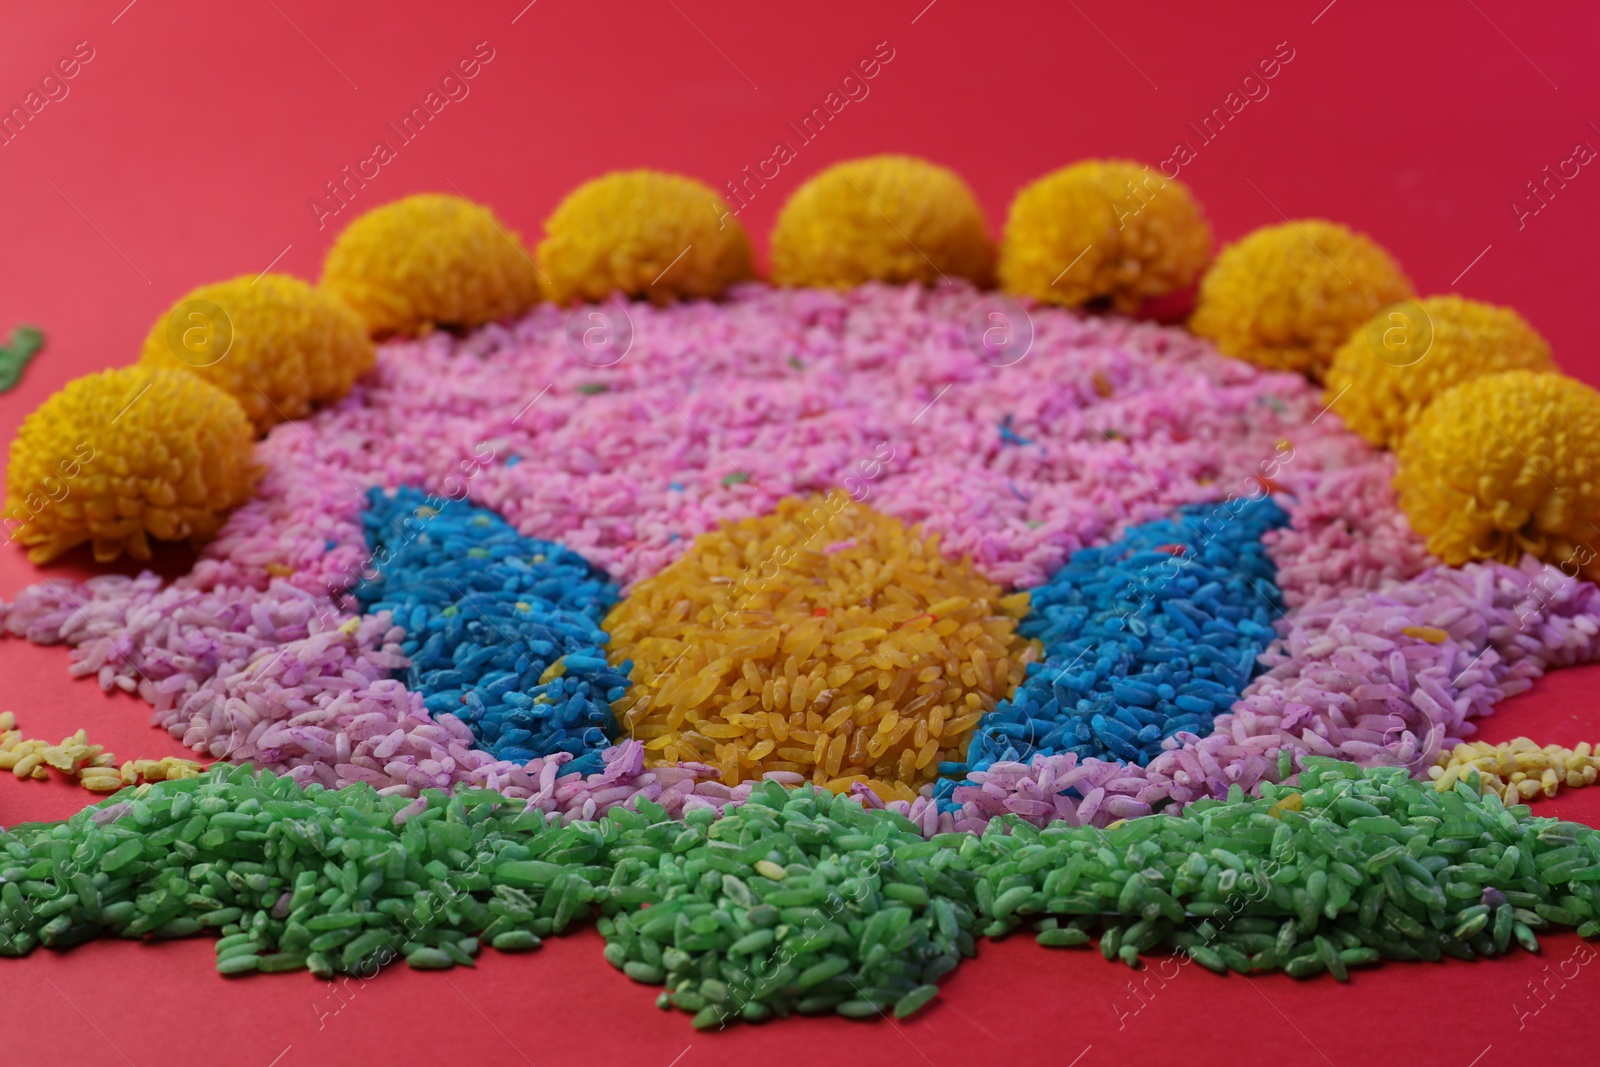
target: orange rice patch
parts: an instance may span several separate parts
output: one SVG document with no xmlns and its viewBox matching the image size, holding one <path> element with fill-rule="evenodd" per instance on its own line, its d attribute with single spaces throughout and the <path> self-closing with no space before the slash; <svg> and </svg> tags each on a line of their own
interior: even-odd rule
<svg viewBox="0 0 1600 1067">
<path fill-rule="evenodd" d="M 1038 650 L 1014 632 L 1029 603 L 1027 593 L 1008 595 L 962 560 L 945 559 L 934 538 L 835 492 L 825 498 L 785 499 L 771 515 L 730 524 L 697 538 L 684 557 L 636 587 L 606 618 L 612 663 L 633 660 L 633 686 L 613 708 L 625 732 L 645 743 L 650 764 L 693 761 L 716 765 L 728 785 L 776 771 L 798 773 L 837 792 L 862 781 L 884 799 L 912 799 L 917 787 L 936 778 L 939 760 L 959 759 L 979 718 L 1015 689 Z"/>
</svg>

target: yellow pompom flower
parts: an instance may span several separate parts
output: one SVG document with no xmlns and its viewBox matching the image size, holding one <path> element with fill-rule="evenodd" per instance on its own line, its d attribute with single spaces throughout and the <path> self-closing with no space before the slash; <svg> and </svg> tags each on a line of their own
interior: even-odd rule
<svg viewBox="0 0 1600 1067">
<path fill-rule="evenodd" d="M 540 299 L 541 289 L 537 268 L 516 234 L 503 227 L 489 209 L 457 196 L 420 193 L 374 209 L 354 220 L 338 237 L 325 260 L 321 284 L 358 312 L 372 335 L 420 333 L 433 326 L 470 327 L 526 311 Z"/>
<path fill-rule="evenodd" d="M 679 297 L 716 297 L 731 285 L 755 277 L 750 241 L 726 202 L 709 187 L 688 177 L 650 170 L 611 173 L 581 185 L 563 200 L 545 223 L 546 235 L 537 252 L 551 298 L 560 304 L 575 299 L 598 301 L 613 293 L 665 303 Z"/>
<path fill-rule="evenodd" d="M 1055 171 L 1022 188 L 1011 204 L 1000 247 L 999 276 L 1003 290 L 1047 303 L 1075 306 L 1106 299 L 1117 311 L 1133 312 L 1147 299 L 1183 289 L 1193 283 L 1210 260 L 1212 233 L 1191 191 L 1181 182 L 1164 178 L 1151 168 L 1130 161 L 1086 160 Z"/>
<path fill-rule="evenodd" d="M 244 410 L 229 394 L 187 371 L 162 370 L 140 365 L 88 375 L 69 383 L 26 418 L 10 448 L 4 521 L 10 536 L 29 548 L 29 558 L 40 564 L 82 543 L 91 542 L 96 560 L 111 561 L 125 551 L 136 560 L 150 558 L 149 540 L 209 539 L 221 526 L 228 511 L 249 498 L 256 473 L 253 457 L 254 432 Z"/>
<path fill-rule="evenodd" d="M 248 276 L 197 288 L 177 303 L 153 325 L 144 344 L 140 361 L 152 367 L 190 370 L 236 398 L 258 431 L 264 431 L 280 421 L 305 417 L 314 405 L 343 397 L 356 379 L 372 367 L 376 353 L 360 318 L 338 298 L 289 275 L 268 274 L 255 278 Z"/>
<path fill-rule="evenodd" d="M 959 276 L 984 287 L 992 281 L 994 251 L 980 207 L 968 186 L 954 172 L 913 156 L 883 155 L 836 164 L 815 176 L 798 188 L 781 210 L 771 236 L 772 279 L 778 285 L 847 288 L 869 281 L 932 284 Z"/>
<path fill-rule="evenodd" d="M 1309 219 L 1260 228 L 1223 250 L 1202 279 L 1190 327 L 1194 333 L 1212 339 L 1224 353 L 1273 369 L 1299 371 L 1320 379 L 1342 343 L 1384 305 L 1412 297 L 1414 289 L 1394 259 L 1371 239 L 1330 221 Z"/>
<path fill-rule="evenodd" d="M 1514 310 L 1465 299 L 1452 294 L 1389 305 L 1356 331 L 1339 350 L 1328 373 L 1326 399 L 1351 429 L 1375 445 L 1396 448 L 1430 402 L 1453 386 L 1494 373 L 1515 369 L 1554 370 L 1548 343 Z"/>
<path fill-rule="evenodd" d="M 1516 563 L 1525 552 L 1560 566 L 1570 575 L 1600 579 L 1600 439 L 1600 392 L 1558 373 L 1517 370 L 1477 378 L 1440 395 L 1426 408 L 1399 448 L 1395 485 L 1402 510 L 1433 553 L 1452 566 L 1480 558 Z"/>
</svg>

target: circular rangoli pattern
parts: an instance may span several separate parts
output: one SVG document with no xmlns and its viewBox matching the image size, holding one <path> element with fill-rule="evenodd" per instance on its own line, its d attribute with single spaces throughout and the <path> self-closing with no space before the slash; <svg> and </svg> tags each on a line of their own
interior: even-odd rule
<svg viewBox="0 0 1600 1067">
<path fill-rule="evenodd" d="M 466 965 L 483 946 L 523 951 L 596 912 L 608 962 L 704 1027 L 830 1010 L 855 1019 L 920 1011 L 977 941 L 1030 925 L 1046 947 L 1089 944 L 1129 964 L 1169 948 L 1213 970 L 1337 976 L 1380 959 L 1500 956 L 1553 922 L 1600 934 L 1595 832 L 1502 805 L 1595 778 L 1589 751 L 1467 745 L 1475 720 L 1547 669 L 1595 657 L 1600 589 L 1539 562 L 1440 565 L 1398 512 L 1392 459 L 1351 434 L 1302 377 L 1235 362 L 1179 330 L 1012 304 L 965 287 L 777 291 L 749 284 L 721 303 L 601 304 L 379 346 L 376 366 L 337 404 L 273 428 L 255 448 L 265 476 L 186 575 L 40 583 L 0 607 L 7 632 L 72 646 L 73 672 L 147 699 L 155 721 L 197 751 L 241 767 L 115 761 L 82 733 L 50 747 L 0 716 L 0 763 L 23 777 L 53 766 L 114 797 L 64 823 L 0 831 L 0 956 L 66 947 L 100 935 L 178 937 L 216 929 L 219 973 L 371 974 L 398 957 L 420 970 Z"/>
<path fill-rule="evenodd" d="M 742 797 L 753 778 L 825 784 L 904 811 L 926 830 L 979 827 L 999 813 L 1100 824 L 1286 777 L 1306 752 L 1423 770 L 1473 731 L 1470 721 L 1550 667 L 1592 656 L 1595 590 L 1547 566 L 1436 566 L 1394 507 L 1391 459 L 1347 432 L 1304 379 L 1230 360 L 1179 329 L 1005 304 L 1027 346 L 1000 359 L 981 339 L 997 302 L 963 286 L 788 291 L 748 285 L 721 303 L 537 308 L 518 322 L 382 345 L 377 366 L 343 402 L 272 430 L 257 450 L 267 475 L 187 576 L 166 584 L 151 575 L 36 585 L 4 608 L 9 632 L 74 645 L 74 671 L 147 698 L 157 722 L 197 751 L 333 787 L 357 781 L 400 793 L 467 782 L 588 816 L 639 794 L 675 810 Z"/>
</svg>

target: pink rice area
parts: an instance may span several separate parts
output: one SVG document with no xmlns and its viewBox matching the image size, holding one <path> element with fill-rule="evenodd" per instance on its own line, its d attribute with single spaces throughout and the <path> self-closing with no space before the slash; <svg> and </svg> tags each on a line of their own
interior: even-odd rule
<svg viewBox="0 0 1600 1067">
<path fill-rule="evenodd" d="M 567 312 L 544 306 L 514 324 L 384 346 L 377 367 L 344 402 L 274 430 L 258 447 L 267 472 L 254 499 L 236 511 L 190 574 L 166 586 L 153 574 L 34 585 L 0 608 L 5 633 L 73 647 L 73 674 L 138 693 L 153 706 L 152 721 L 198 751 L 337 787 L 359 781 L 406 796 L 428 787 L 487 786 L 577 819 L 644 795 L 673 812 L 743 799 L 701 765 L 645 769 L 637 743 L 616 745 L 599 775 L 561 774 L 564 756 L 519 765 L 492 760 L 453 715 L 434 717 L 395 679 L 404 632 L 384 616 L 358 618 L 347 592 L 369 561 L 360 523 L 366 488 L 409 483 L 498 510 L 525 535 L 564 542 L 627 585 L 657 572 L 718 523 L 766 513 L 780 498 L 843 487 L 875 508 L 921 526 L 996 581 L 1023 589 L 1044 580 L 1071 553 L 1185 505 L 1247 491 L 1265 474 L 1293 520 L 1268 538 L 1288 609 L 1260 676 L 1208 738 L 1180 735 L 1146 768 L 1059 756 L 991 767 L 955 792 L 960 811 L 940 813 L 928 799 L 897 806 L 927 830 L 978 829 L 999 814 L 1100 824 L 1277 778 L 1279 749 L 1424 769 L 1441 748 L 1473 733 L 1472 721 L 1552 667 L 1593 659 L 1600 614 L 1595 587 L 1538 565 L 1437 567 L 1394 504 L 1391 458 L 1351 436 L 1305 380 L 1229 360 L 1181 330 L 1033 308 L 1033 348 L 1015 366 L 991 367 L 967 343 L 974 291 L 868 286 L 846 293 L 747 287 L 722 304 L 628 305 L 633 347 L 614 366 L 596 367 L 574 355 Z M 1399 632 L 1421 624 L 1448 632 L 1438 645 Z"/>
</svg>

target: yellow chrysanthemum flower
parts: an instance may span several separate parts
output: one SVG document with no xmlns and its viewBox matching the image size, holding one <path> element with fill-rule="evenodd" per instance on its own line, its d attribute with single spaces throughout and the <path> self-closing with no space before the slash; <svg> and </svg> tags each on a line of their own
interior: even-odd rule
<svg viewBox="0 0 1600 1067">
<path fill-rule="evenodd" d="M 1320 379 L 1341 344 L 1383 306 L 1413 296 L 1412 285 L 1393 258 L 1370 238 L 1329 221 L 1309 219 L 1260 228 L 1223 250 L 1202 279 L 1190 329 L 1214 341 L 1222 352 L 1272 369 L 1295 370 Z"/>
<path fill-rule="evenodd" d="M 1000 247 L 999 274 L 1003 289 L 1047 303 L 1076 306 L 1105 298 L 1118 311 L 1133 312 L 1145 301 L 1192 285 L 1210 259 L 1212 234 L 1188 186 L 1132 161 L 1086 160 L 1045 175 L 1022 189 L 1011 204 Z"/>
<path fill-rule="evenodd" d="M 305 417 L 314 404 L 338 399 L 374 364 L 375 352 L 361 319 L 339 299 L 292 276 L 271 274 L 254 278 L 247 276 L 194 289 L 155 322 L 145 341 L 140 361 L 152 367 L 188 370 L 218 386 L 237 399 L 259 432 L 281 421 Z"/>
<path fill-rule="evenodd" d="M 726 202 L 709 187 L 691 178 L 650 170 L 611 173 L 580 186 L 563 200 L 545 223 L 546 236 L 537 249 L 551 299 L 563 304 L 575 298 L 595 302 L 613 293 L 665 303 L 679 297 L 716 297 L 733 284 L 755 277 L 750 241 Z"/>
<path fill-rule="evenodd" d="M 1600 573 L 1600 392 L 1557 373 L 1516 370 L 1473 379 L 1439 396 L 1426 409 L 1400 445 L 1395 483 L 1400 505 L 1416 531 L 1427 539 L 1428 549 L 1452 566 L 1480 558 L 1516 563 L 1525 552 L 1594 581 Z"/>
<path fill-rule="evenodd" d="M 502 226 L 489 209 L 457 196 L 421 193 L 377 208 L 357 218 L 338 237 L 325 260 L 321 284 L 358 312 L 372 335 L 421 333 L 433 326 L 471 327 L 528 310 L 542 294 L 537 268 L 516 234 Z"/>
<path fill-rule="evenodd" d="M 229 510 L 249 498 L 256 472 L 252 454 L 255 435 L 242 407 L 229 394 L 187 371 L 160 370 L 141 365 L 92 374 L 70 382 L 25 419 L 10 449 L 4 521 L 11 536 L 29 548 L 29 558 L 40 564 L 83 542 L 92 542 L 95 559 L 109 562 L 125 551 L 137 560 L 150 558 L 148 539 L 203 541 L 216 533 Z"/>
<path fill-rule="evenodd" d="M 1514 369 L 1554 370 L 1548 344 L 1519 314 L 1510 309 L 1469 300 L 1452 294 L 1405 302 L 1385 308 L 1354 333 L 1339 350 L 1328 373 L 1326 398 L 1351 429 L 1375 445 L 1396 448 L 1430 402 L 1453 386 L 1487 375 Z"/>
<path fill-rule="evenodd" d="M 933 284 L 952 278 L 964 278 L 984 287 L 992 281 L 994 250 L 981 209 L 968 186 L 954 172 L 913 156 L 882 155 L 841 163 L 826 169 L 800 186 L 781 210 L 771 236 L 772 280 L 779 285 L 848 288 L 868 281 Z"/>
</svg>

